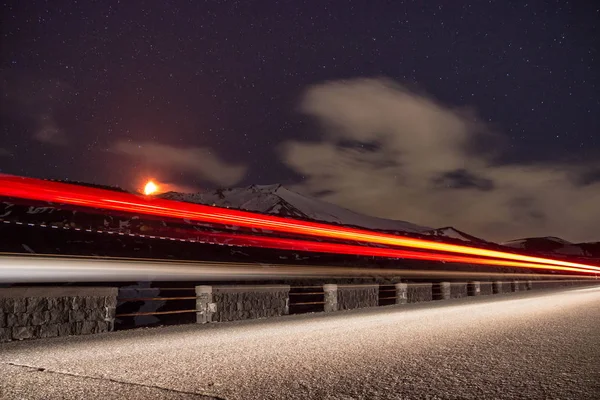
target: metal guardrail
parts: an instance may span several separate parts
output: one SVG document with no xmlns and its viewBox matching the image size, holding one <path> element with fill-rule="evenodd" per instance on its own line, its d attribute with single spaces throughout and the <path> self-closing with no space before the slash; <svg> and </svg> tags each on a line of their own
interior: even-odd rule
<svg viewBox="0 0 600 400">
<path fill-rule="evenodd" d="M 192 318 L 184 315 L 189 314 L 195 314 L 197 311 L 195 302 L 197 298 L 194 287 L 154 287 L 150 288 L 120 288 L 117 303 L 117 310 L 116 319 L 122 319 L 152 316 L 162 317 L 173 316 L 173 322 L 179 324 L 192 322 Z M 323 285 L 297 286 L 291 285 L 289 295 L 289 314 L 299 314 L 324 311 L 325 299 L 325 293 Z M 378 289 L 378 306 L 386 306 L 396 304 L 399 297 L 403 298 L 406 303 L 406 293 L 398 297 L 396 288 L 394 284 L 379 284 Z M 131 312 L 127 310 L 127 305 L 136 302 L 166 302 L 160 308 L 154 311 L 143 311 Z M 423 285 L 431 285 L 432 295 L 432 300 L 441 300 L 441 283 L 408 283 L 408 287 L 417 287 Z M 582 282 L 579 280 L 564 280 L 543 280 L 533 281 L 541 285 L 559 282 L 568 283 Z M 138 292 L 151 291 L 158 291 L 158 295 L 154 294 L 146 296 L 142 295 L 130 296 L 124 294 L 128 291 Z M 132 324 L 117 321 L 117 329 L 123 329 L 123 326 Z M 173 295 L 173 292 L 186 292 L 194 292 L 194 294 Z M 160 324 L 171 324 L 167 321 L 162 320 Z M 466 296 L 474 296 L 475 294 L 467 292 Z M 506 284 L 511 281 L 502 281 Z M 177 316 L 185 316 L 178 319 Z"/>
<path fill-rule="evenodd" d="M 325 303 L 324 298 L 325 293 L 322 285 L 315 285 L 311 286 L 292 286 L 289 293 L 290 299 L 289 304 L 290 310 L 290 314 L 295 314 L 321 311 L 322 307 Z M 120 288 L 117 303 L 117 311 L 121 308 L 125 307 L 128 303 L 139 302 L 162 302 L 185 301 L 195 301 L 198 296 L 175 296 L 171 295 L 146 297 L 132 297 L 124 296 L 121 292 L 128 291 L 157 291 L 161 292 L 178 291 L 193 291 L 195 288 L 173 288 L 153 287 L 151 288 Z M 196 313 L 197 309 L 182 305 L 182 309 L 168 310 L 128 312 L 117 312 L 115 318 L 124 318 L 148 316 L 158 316 Z M 301 290 L 309 290 L 304 292 Z"/>
<path fill-rule="evenodd" d="M 325 293 L 322 285 L 313 285 L 309 286 L 291 286 L 289 296 L 289 304 L 290 314 L 311 312 L 312 311 L 305 306 L 321 306 L 325 304 L 324 297 Z"/>
<path fill-rule="evenodd" d="M 323 307 L 307 307 L 310 306 L 323 306 L 325 303 L 324 299 L 325 293 L 322 285 L 313 285 L 311 286 L 291 286 L 289 296 L 289 302 L 290 314 L 305 313 L 319 311 Z M 121 295 L 121 291 L 191 291 L 195 288 L 167 288 L 155 287 L 153 288 L 121 288 L 118 300 L 117 310 L 128 303 L 135 302 L 150 302 L 187 301 L 196 300 L 198 296 L 173 296 L 131 297 Z M 195 313 L 197 309 L 184 308 L 179 310 L 151 311 L 146 311 L 119 313 L 115 314 L 117 318 L 145 316 L 167 315 L 191 313 Z M 396 299 L 396 296 L 381 297 L 382 293 L 390 294 L 396 291 L 391 284 L 389 289 L 380 289 L 379 300 L 387 300 Z"/>
<path fill-rule="evenodd" d="M 396 293 L 396 288 L 388 289 L 382 289 L 382 286 L 385 287 L 393 286 L 394 285 L 381 285 L 379 291 L 379 299 L 381 303 L 381 300 L 396 300 L 397 298 L 397 296 L 386 297 L 382 297 L 382 296 L 386 296 L 391 292 Z"/>
<path fill-rule="evenodd" d="M 189 288 L 175 287 L 154 287 L 150 288 L 120 288 L 117 300 L 117 311 L 116 318 L 140 317 L 145 316 L 160 316 L 186 314 L 196 313 L 195 303 L 196 295 L 174 296 L 172 294 L 163 296 L 158 295 L 135 297 L 124 296 L 123 292 L 131 291 L 135 292 L 152 291 L 164 292 L 183 291 L 194 291 L 194 287 Z M 182 301 L 186 302 L 194 300 L 194 305 L 186 304 L 177 309 L 171 310 L 144 311 L 130 312 L 119 312 L 119 309 L 126 308 L 129 303 L 140 302 L 165 302 Z"/>
<path fill-rule="evenodd" d="M 116 317 L 127 317 L 144 316 L 165 315 L 175 314 L 192 313 L 197 313 L 196 309 L 192 309 L 194 310 L 176 310 L 172 311 L 152 312 L 142 312 L 132 313 L 116 314 Z"/>
</svg>

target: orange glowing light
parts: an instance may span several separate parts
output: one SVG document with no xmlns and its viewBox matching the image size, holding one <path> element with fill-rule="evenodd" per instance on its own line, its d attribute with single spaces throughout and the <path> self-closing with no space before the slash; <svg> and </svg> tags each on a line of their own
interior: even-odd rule
<svg viewBox="0 0 600 400">
<path fill-rule="evenodd" d="M 151 195 L 156 193 L 158 189 L 158 186 L 152 181 L 148 181 L 150 182 L 147 182 L 144 188 L 144 194 L 147 195 Z"/>
</svg>

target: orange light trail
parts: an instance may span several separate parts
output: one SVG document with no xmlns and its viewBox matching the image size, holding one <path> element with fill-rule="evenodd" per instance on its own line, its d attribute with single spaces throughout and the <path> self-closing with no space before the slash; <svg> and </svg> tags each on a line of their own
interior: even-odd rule
<svg viewBox="0 0 600 400">
<path fill-rule="evenodd" d="M 522 262 L 589 270 L 600 271 L 600 267 L 584 264 L 464 246 L 403 237 L 353 228 L 341 227 L 320 223 L 289 219 L 203 205 L 179 202 L 155 198 L 144 198 L 130 194 L 68 184 L 6 175 L 0 175 L 0 196 L 14 197 L 24 199 L 62 203 L 70 205 L 96 208 L 172 218 L 183 218 L 196 221 L 253 228 L 258 228 L 287 233 L 357 241 L 427 250 L 444 252 Z"/>
<path fill-rule="evenodd" d="M 242 234 L 211 233 L 205 236 L 209 241 L 220 244 L 225 243 L 230 245 L 259 247 L 284 250 L 313 252 L 322 253 L 355 255 L 433 261 L 507 267 L 552 270 L 595 274 L 596 272 L 588 269 L 571 267 L 551 266 L 540 264 L 506 260 L 490 259 L 456 255 L 440 254 L 388 248 L 379 248 L 333 243 L 308 241 L 295 239 L 279 238 L 246 235 Z"/>
</svg>

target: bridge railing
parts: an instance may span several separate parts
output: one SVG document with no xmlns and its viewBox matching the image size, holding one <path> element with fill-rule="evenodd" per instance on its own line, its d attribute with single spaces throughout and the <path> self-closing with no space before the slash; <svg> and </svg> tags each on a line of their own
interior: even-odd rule
<svg viewBox="0 0 600 400">
<path fill-rule="evenodd" d="M 123 287 L 119 289 L 103 287 L 36 287 L 0 288 L 0 341 L 5 341 L 106 332 L 142 326 L 191 323 L 211 323 L 254 319 L 313 312 L 330 312 L 380 306 L 401 306 L 410 303 L 457 299 L 477 296 L 503 294 L 540 289 L 589 285 L 596 285 L 600 282 L 595 280 L 561 279 L 563 280 L 434 282 L 381 284 L 369 283 L 360 284 L 286 285 L 273 284 L 269 285 L 246 284 L 242 285 L 207 285 L 183 287 Z"/>
</svg>

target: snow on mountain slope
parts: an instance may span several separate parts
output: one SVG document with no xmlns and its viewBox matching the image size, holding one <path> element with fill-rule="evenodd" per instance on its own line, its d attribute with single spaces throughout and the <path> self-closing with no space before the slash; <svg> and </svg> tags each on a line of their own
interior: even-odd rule
<svg viewBox="0 0 600 400">
<path fill-rule="evenodd" d="M 501 244 L 510 247 L 518 248 L 522 248 L 528 244 L 535 243 L 545 243 L 550 246 L 564 246 L 572 244 L 572 243 L 561 238 L 548 236 L 548 237 L 525 238 L 508 241 Z"/>
<path fill-rule="evenodd" d="M 491 243 L 487 241 L 458 230 L 452 227 L 444 227 L 446 228 L 441 228 L 425 232 L 425 234 L 437 237 L 457 239 L 458 240 L 475 243 Z"/>
<path fill-rule="evenodd" d="M 363 215 L 341 207 L 316 199 L 307 197 L 289 190 L 280 185 L 253 185 L 245 188 L 237 188 L 189 194 L 170 192 L 159 196 L 167 199 L 226 207 L 290 217 L 305 218 L 318 221 L 361 227 L 369 229 L 393 231 L 400 231 L 414 233 L 423 233 L 432 229 L 403 221 L 385 219 Z"/>
</svg>

